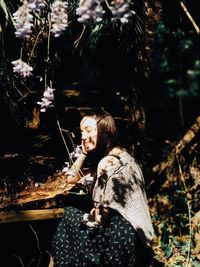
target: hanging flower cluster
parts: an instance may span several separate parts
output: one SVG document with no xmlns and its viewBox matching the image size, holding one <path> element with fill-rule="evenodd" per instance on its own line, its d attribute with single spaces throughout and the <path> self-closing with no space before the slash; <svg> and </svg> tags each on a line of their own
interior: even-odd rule
<svg viewBox="0 0 200 267">
<path fill-rule="evenodd" d="M 46 112 L 49 108 L 54 106 L 52 102 L 54 99 L 54 95 L 53 91 L 56 89 L 50 88 L 49 85 L 43 94 L 42 101 L 38 101 L 37 104 L 40 105 L 40 111 L 42 112 Z"/>
<path fill-rule="evenodd" d="M 13 13 L 14 26 L 16 30 L 15 33 L 16 37 L 18 37 L 22 39 L 29 38 L 32 32 L 32 28 L 34 27 L 33 22 L 33 16 L 31 13 L 31 11 L 38 11 L 44 8 L 45 6 L 45 1 L 43 0 L 21 0 L 22 4 L 15 13 Z"/>
<path fill-rule="evenodd" d="M 23 38 L 29 38 L 32 32 L 33 24 L 33 16 L 32 11 L 39 11 L 44 8 L 46 4 L 44 0 L 20 0 L 24 4 L 13 14 L 14 26 L 16 30 L 15 33 L 16 37 Z M 85 25 L 90 25 L 96 23 L 101 22 L 105 13 L 105 11 L 102 6 L 103 0 L 80 0 L 79 7 L 75 10 L 78 17 L 77 20 Z M 54 37 L 58 37 L 65 31 L 68 26 L 68 22 L 67 3 L 59 0 L 55 0 L 51 7 L 51 22 L 52 32 Z M 111 20 L 115 21 L 119 20 L 123 24 L 128 23 L 131 17 L 135 12 L 130 9 L 130 0 L 116 0 L 112 2 L 109 8 L 113 16 Z"/>
<path fill-rule="evenodd" d="M 76 14 L 79 16 L 78 21 L 83 24 L 88 25 L 102 21 L 103 16 L 105 12 L 101 4 L 102 1 L 100 0 L 80 0 L 79 6 L 76 10 Z"/>
<path fill-rule="evenodd" d="M 134 11 L 130 9 L 129 0 L 116 0 L 111 3 L 110 11 L 111 10 L 113 16 L 112 21 L 115 21 L 120 20 L 122 24 L 128 23 L 132 15 L 136 13 Z"/>
<path fill-rule="evenodd" d="M 51 16 L 52 30 L 51 30 L 54 36 L 55 37 L 59 37 L 65 30 L 67 26 L 68 28 L 68 18 L 67 9 L 67 5 L 66 1 L 65 3 L 61 1 L 57 0 L 52 4 L 51 11 Z"/>
<path fill-rule="evenodd" d="M 22 6 L 20 6 L 18 10 L 13 14 L 14 26 L 16 30 L 15 33 L 16 37 L 23 38 L 21 39 L 28 38 L 29 38 L 32 32 L 31 28 L 33 27 L 33 17 L 29 10 L 28 3 L 27 1 L 24 1 Z"/>
<path fill-rule="evenodd" d="M 30 10 L 38 10 L 36 11 L 42 10 L 45 6 L 45 0 L 29 0 L 28 6 Z"/>
<path fill-rule="evenodd" d="M 31 76 L 32 73 L 31 73 L 33 69 L 31 66 L 24 62 L 20 59 L 19 59 L 15 61 L 12 61 L 13 66 L 14 64 L 13 71 L 13 72 L 18 74 L 22 77 L 24 78 L 27 77 Z"/>
<path fill-rule="evenodd" d="M 33 16 L 32 11 L 39 11 L 43 9 L 46 4 L 45 0 L 21 0 L 22 4 L 17 11 L 13 14 L 14 26 L 16 30 L 15 33 L 16 37 L 23 39 L 30 38 L 32 32 L 33 24 Z M 76 10 L 76 14 L 79 16 L 77 20 L 85 25 L 90 25 L 96 23 L 101 22 L 103 18 L 105 12 L 102 6 L 103 0 L 80 0 L 79 6 Z M 59 0 L 55 0 L 50 8 L 51 10 L 50 16 L 51 20 L 51 31 L 54 37 L 58 37 L 65 31 L 68 26 L 68 22 L 67 3 Z M 135 12 L 130 9 L 129 0 L 116 0 L 111 3 L 110 9 L 113 15 L 112 21 L 120 20 L 122 24 L 128 23 L 130 18 Z M 13 71 L 17 73 L 23 77 L 30 76 L 30 72 L 32 71 L 32 67 L 25 65 L 27 63 L 17 60 L 13 62 L 14 66 Z"/>
<path fill-rule="evenodd" d="M 18 9 L 13 15 L 14 26 L 16 30 L 15 33 L 16 37 L 23 39 L 27 39 L 31 37 L 32 31 L 34 28 L 34 24 L 35 19 L 40 19 L 41 13 L 40 11 L 46 7 L 48 9 L 50 16 L 50 22 L 46 22 L 50 24 L 53 37 L 57 37 L 61 36 L 68 26 L 68 8 L 67 1 L 53 0 L 53 3 L 49 5 L 47 3 L 50 1 L 40 0 L 19 0 L 22 4 Z M 90 25 L 101 22 L 106 11 L 104 9 L 103 4 L 108 3 L 104 0 L 80 0 L 79 5 L 76 9 L 77 20 L 85 26 Z M 130 9 L 130 0 L 115 0 L 111 3 L 111 7 L 107 4 L 107 8 L 109 8 L 112 14 L 112 21 L 116 21 L 119 20 L 122 24 L 129 23 L 131 16 L 136 13 Z M 28 77 L 32 75 L 33 68 L 31 66 L 20 59 L 12 61 L 13 66 L 13 72 L 16 73 L 23 78 Z M 53 107 L 52 100 L 53 102 L 54 96 L 53 91 L 56 90 L 49 87 L 48 86 L 43 95 L 43 98 L 36 104 L 40 105 L 40 111 L 45 112 L 49 107 Z"/>
</svg>

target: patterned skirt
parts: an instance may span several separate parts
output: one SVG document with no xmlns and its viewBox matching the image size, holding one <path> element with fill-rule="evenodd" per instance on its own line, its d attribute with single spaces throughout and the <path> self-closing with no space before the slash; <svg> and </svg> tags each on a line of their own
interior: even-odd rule
<svg viewBox="0 0 200 267">
<path fill-rule="evenodd" d="M 116 212 L 113 212 L 108 224 L 97 228 L 91 228 L 82 223 L 84 212 L 74 207 L 67 207 L 65 210 L 65 214 L 59 223 L 52 240 L 52 254 L 54 258 L 54 266 L 57 267 L 93 267 L 97 266 L 102 267 L 118 267 L 116 266 L 125 267 L 136 267 L 136 233 L 132 226 L 121 215 Z"/>
</svg>

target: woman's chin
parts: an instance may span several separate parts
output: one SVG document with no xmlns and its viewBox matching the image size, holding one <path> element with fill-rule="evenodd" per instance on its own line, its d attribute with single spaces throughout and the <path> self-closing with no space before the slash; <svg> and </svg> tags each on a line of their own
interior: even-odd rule
<svg viewBox="0 0 200 267">
<path fill-rule="evenodd" d="M 92 145 L 87 145 L 89 146 L 85 146 L 85 151 L 88 153 L 95 150 L 95 147 Z"/>
</svg>

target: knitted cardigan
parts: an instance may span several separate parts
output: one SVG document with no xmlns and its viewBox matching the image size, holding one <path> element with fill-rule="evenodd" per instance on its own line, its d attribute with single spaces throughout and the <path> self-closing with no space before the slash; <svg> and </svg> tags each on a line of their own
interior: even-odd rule
<svg viewBox="0 0 200 267">
<path fill-rule="evenodd" d="M 147 247 L 151 246 L 152 241 L 154 236 L 154 232 L 150 215 L 146 195 L 145 188 L 145 184 L 144 180 L 143 175 L 139 166 L 131 155 L 124 149 L 118 156 L 114 155 L 109 155 L 103 158 L 98 165 L 97 178 L 93 190 L 93 200 L 96 207 L 102 206 L 105 207 L 109 207 L 115 210 L 121 214 L 133 227 L 136 231 L 143 242 Z"/>
</svg>

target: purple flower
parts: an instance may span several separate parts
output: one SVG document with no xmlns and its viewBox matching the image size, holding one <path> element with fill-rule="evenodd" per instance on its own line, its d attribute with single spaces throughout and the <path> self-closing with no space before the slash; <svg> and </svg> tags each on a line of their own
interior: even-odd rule
<svg viewBox="0 0 200 267">
<path fill-rule="evenodd" d="M 129 0 L 117 0 L 113 2 L 112 1 L 110 9 L 112 13 L 113 16 L 112 21 L 115 21 L 120 20 L 122 24 L 128 23 L 132 15 L 136 13 L 132 10 L 130 10 Z"/>
<path fill-rule="evenodd" d="M 33 25 L 33 17 L 31 13 L 30 15 L 30 10 L 28 6 L 28 2 L 25 0 L 24 0 L 23 5 L 19 7 L 19 9 L 13 14 L 14 26 L 16 30 L 15 33 L 16 37 L 23 38 L 21 39 L 28 38 L 29 38 L 32 31 L 31 29 Z"/>
<path fill-rule="evenodd" d="M 46 112 L 49 108 L 54 106 L 52 102 L 54 99 L 54 94 L 53 92 L 55 89 L 48 87 L 47 88 L 44 93 L 42 98 L 41 100 L 43 101 L 38 101 L 37 104 L 41 106 L 40 109 L 41 112 Z"/>
<path fill-rule="evenodd" d="M 15 61 L 10 62 L 14 65 L 13 70 L 13 72 L 18 74 L 22 77 L 24 78 L 27 77 L 31 76 L 32 73 L 31 73 L 33 69 L 31 66 L 24 62 L 20 59 L 19 59 Z"/>
<path fill-rule="evenodd" d="M 51 32 L 53 33 L 54 37 L 59 37 L 65 30 L 67 26 L 68 28 L 68 20 L 67 7 L 67 3 L 62 2 L 62 1 L 57 0 L 52 4 L 51 11 L 51 16 L 52 28 Z"/>
<path fill-rule="evenodd" d="M 65 162 L 66 166 L 62 169 L 62 173 L 63 171 L 66 175 L 75 176 L 76 175 L 76 171 L 70 168 L 70 166 L 69 162 Z"/>
<path fill-rule="evenodd" d="M 36 10 L 38 11 L 44 8 L 45 6 L 45 0 L 29 0 L 28 6 L 30 10 Z"/>
<path fill-rule="evenodd" d="M 79 16 L 78 21 L 86 25 L 90 25 L 102 21 L 103 16 L 105 12 L 101 4 L 102 1 L 100 0 L 80 0 L 79 6 L 76 10 L 76 14 Z"/>
<path fill-rule="evenodd" d="M 82 153 L 82 149 L 80 148 L 83 146 L 79 145 L 80 146 L 77 145 L 74 149 L 74 150 L 71 154 L 70 152 L 70 157 L 73 158 L 78 158 L 81 153 Z"/>
</svg>

